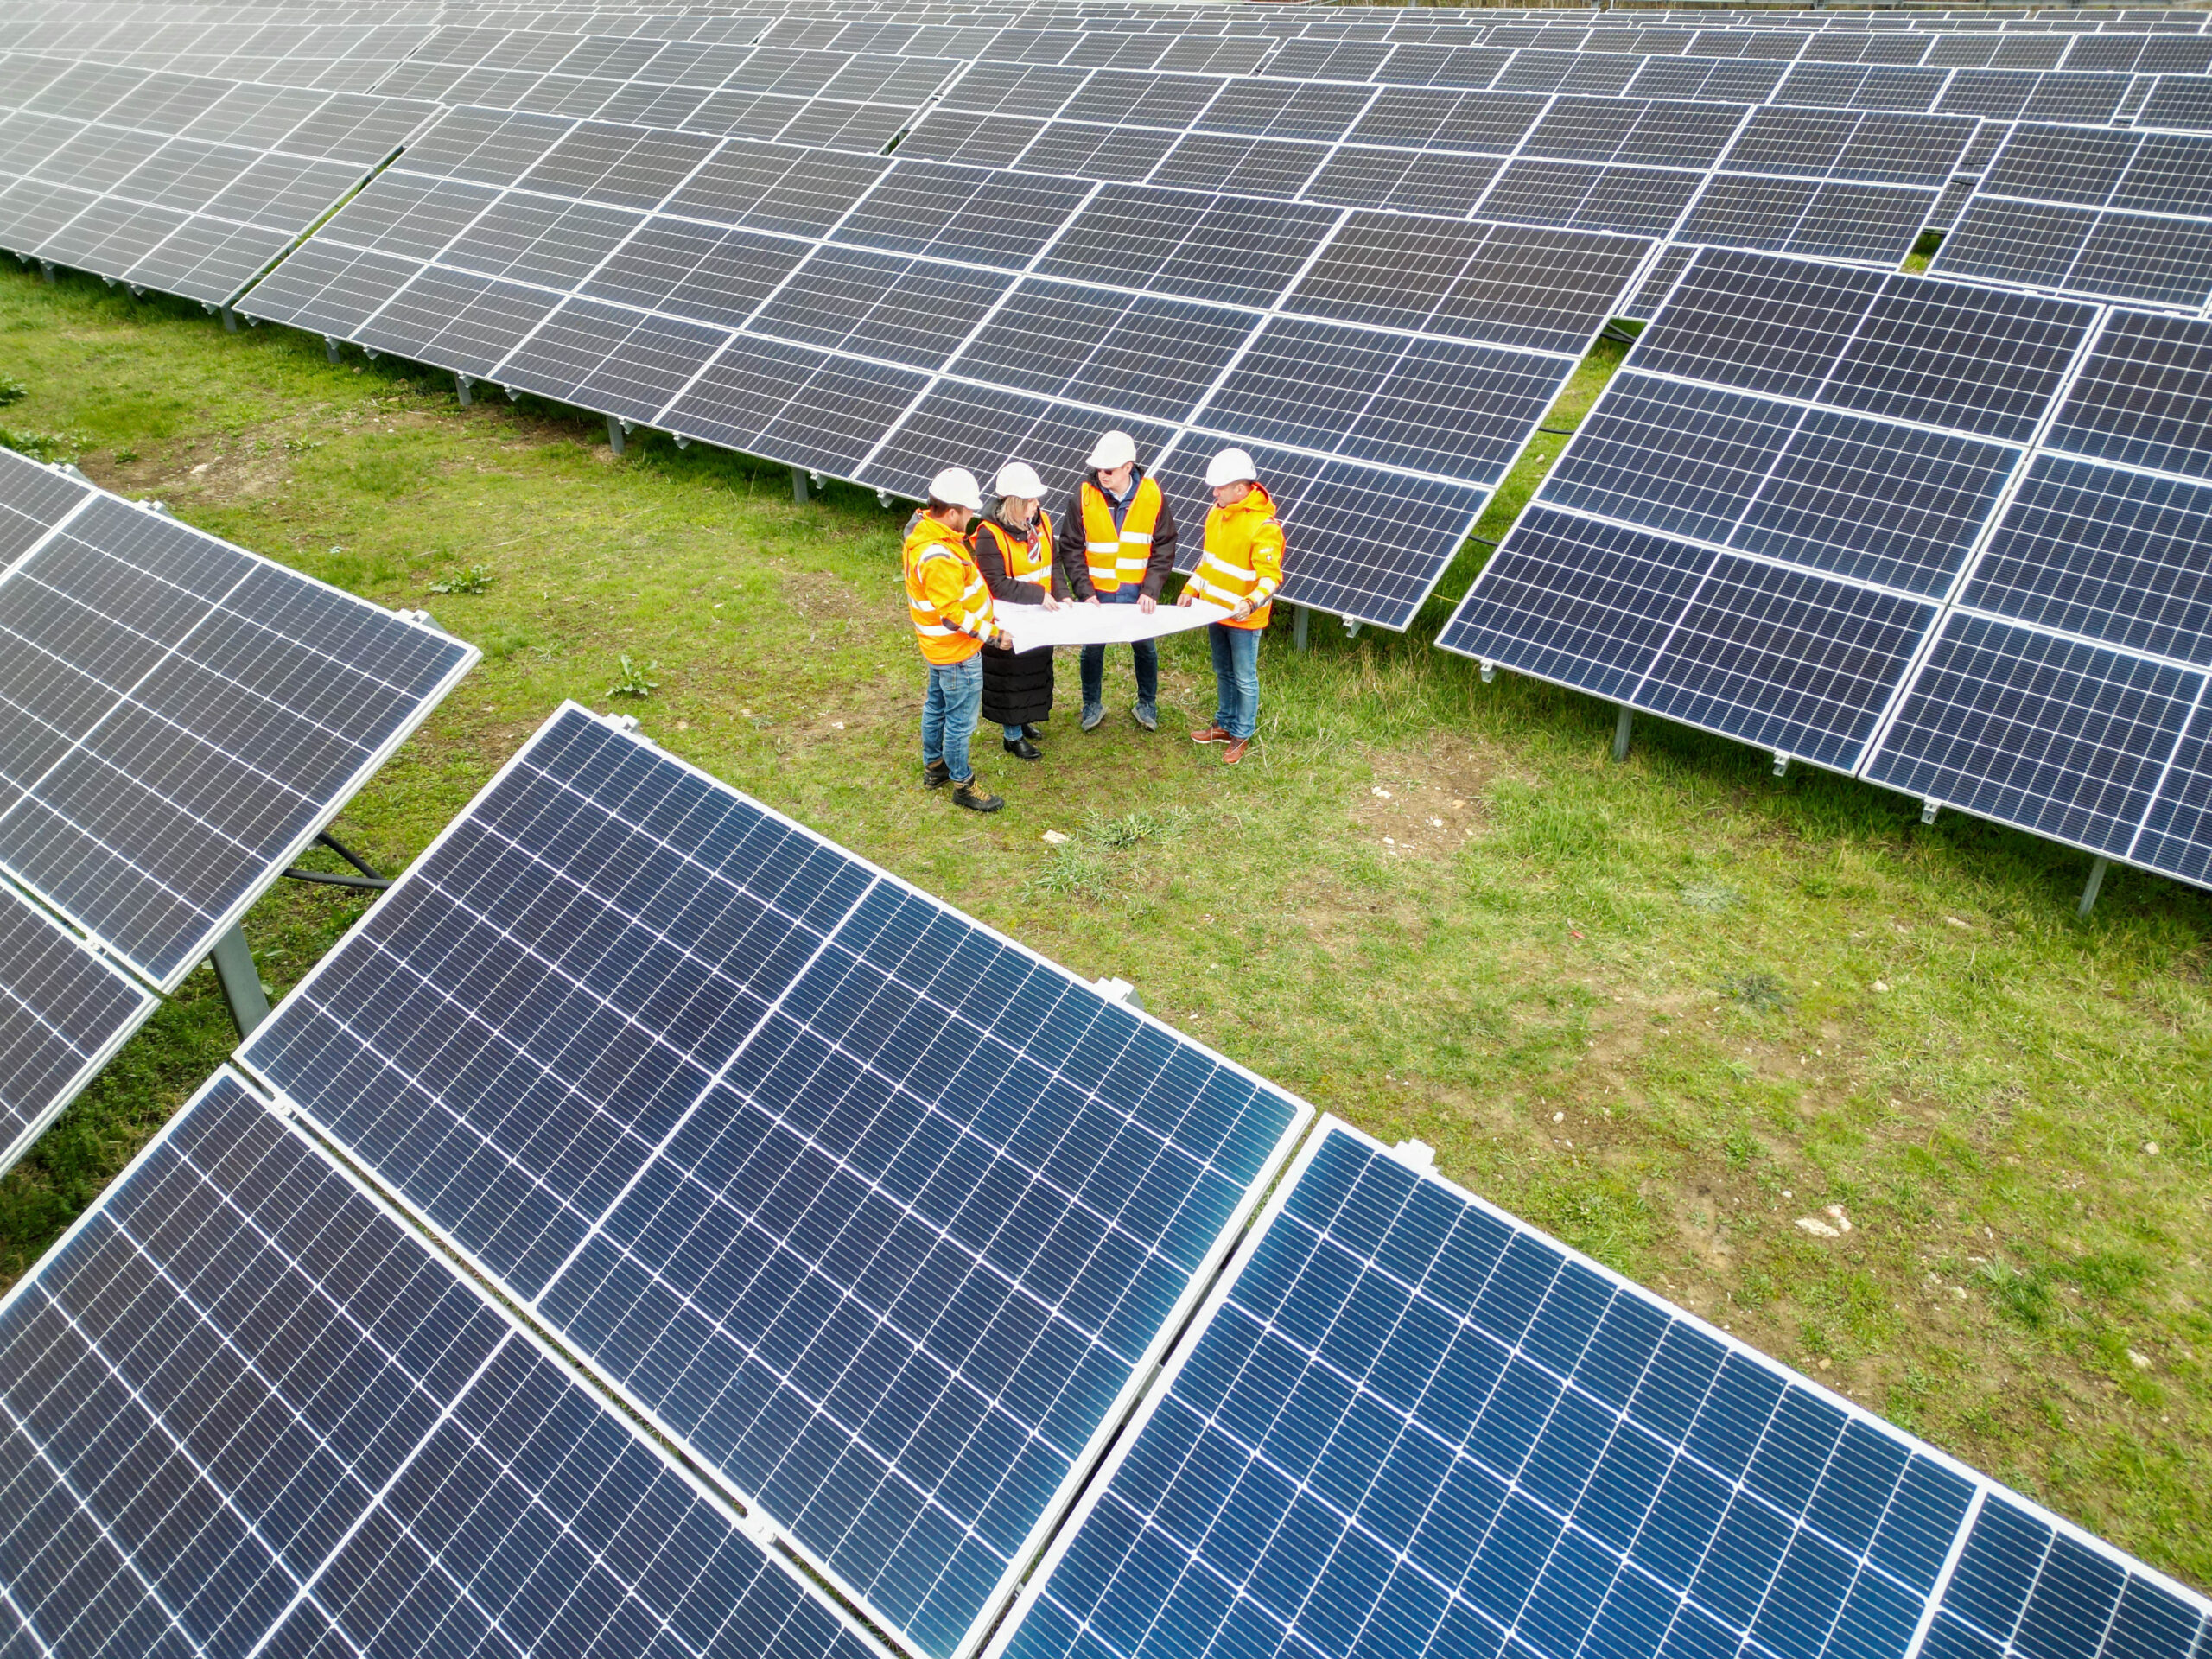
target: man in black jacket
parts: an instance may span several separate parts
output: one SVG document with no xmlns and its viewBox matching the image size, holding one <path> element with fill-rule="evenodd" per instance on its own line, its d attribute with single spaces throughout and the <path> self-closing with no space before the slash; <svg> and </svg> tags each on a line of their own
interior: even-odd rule
<svg viewBox="0 0 2212 1659">
<path fill-rule="evenodd" d="M 1160 486 L 1138 466 L 1134 440 L 1123 431 L 1108 431 L 1099 438 L 1062 515 L 1060 567 L 1067 590 L 1078 601 L 1135 604 L 1147 613 L 1155 609 L 1173 563 L 1176 528 Z M 1137 693 L 1132 717 L 1146 731 L 1157 731 L 1158 652 L 1156 641 L 1146 639 L 1132 645 Z M 1084 645 L 1080 658 L 1083 704 L 1080 724 L 1087 733 L 1103 721 L 1104 645 Z"/>
</svg>

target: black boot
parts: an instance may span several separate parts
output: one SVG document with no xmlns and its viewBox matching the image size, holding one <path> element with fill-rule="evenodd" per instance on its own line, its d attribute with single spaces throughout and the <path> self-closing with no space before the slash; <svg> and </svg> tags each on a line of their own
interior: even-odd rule
<svg viewBox="0 0 2212 1659">
<path fill-rule="evenodd" d="M 1025 737 L 1003 740 L 1003 749 L 1008 753 L 1026 761 L 1035 761 L 1041 759 L 1042 751 Z"/>
<path fill-rule="evenodd" d="M 953 798 L 956 805 L 978 813 L 991 813 L 1000 810 L 1004 805 L 1003 798 L 986 791 L 982 787 L 979 778 L 972 777 L 967 782 L 957 786 Z"/>
<path fill-rule="evenodd" d="M 1024 723 L 1021 729 L 1024 737 L 1033 740 L 1039 739 L 1044 734 L 1039 725 L 1036 723 Z"/>
<path fill-rule="evenodd" d="M 948 765 L 942 760 L 926 762 L 924 770 L 924 780 L 925 787 L 932 790 L 943 787 L 951 781 Z"/>
</svg>

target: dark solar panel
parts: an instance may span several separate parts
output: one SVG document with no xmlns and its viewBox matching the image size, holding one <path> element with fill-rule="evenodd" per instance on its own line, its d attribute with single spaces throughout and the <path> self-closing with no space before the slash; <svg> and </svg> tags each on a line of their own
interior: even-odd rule
<svg viewBox="0 0 2212 1659">
<path fill-rule="evenodd" d="M 2048 448 L 2196 478 L 2212 477 L 2212 327 L 2200 321 L 2124 311 L 2113 313 L 2044 439 Z"/>
<path fill-rule="evenodd" d="M 164 988 L 177 982 L 475 659 L 473 648 L 113 497 L 99 495 L 48 537 L 0 582 L 0 695 L 12 715 L 0 745 L 0 861 L 18 880 Z"/>
<path fill-rule="evenodd" d="M 10 887 L 0 887 L 0 1171 L 13 1165 L 120 1046 L 158 1006 L 157 1000 L 78 942 Z"/>
<path fill-rule="evenodd" d="M 1124 1412 L 1306 1116 L 1305 1108 L 709 779 L 568 705 L 256 1035 L 242 1056 L 699 1459 L 729 1479 L 808 1555 L 921 1652 L 945 1656 L 970 1645 Z"/>
<path fill-rule="evenodd" d="M 1573 1656 L 1844 1653 L 1898 1659 L 1923 1648 L 1955 1659 L 2093 1659 L 2123 1653 L 2186 1659 L 2206 1624 L 2202 1601 L 1463 1191 L 1406 1166 L 1376 1141 L 1324 1118 L 1240 1264 L 1211 1298 L 1189 1340 L 1037 1575 L 992 1659 L 1160 1659 L 1197 1652 Z"/>
<path fill-rule="evenodd" d="M 226 1070 L 219 1071 L 0 1308 L 0 1485 L 10 1496 L 0 1544 L 0 1629 L 22 1652 L 99 1650 L 178 1659 L 191 1654 L 549 1651 L 879 1659 L 883 1653 L 671 1461 Z"/>
</svg>

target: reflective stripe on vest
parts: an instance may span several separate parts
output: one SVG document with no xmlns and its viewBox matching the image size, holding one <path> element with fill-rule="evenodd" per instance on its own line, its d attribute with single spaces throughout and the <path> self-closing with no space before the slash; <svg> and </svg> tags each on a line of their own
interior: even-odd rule
<svg viewBox="0 0 2212 1659">
<path fill-rule="evenodd" d="M 1084 479 L 1079 490 L 1085 539 L 1086 568 L 1092 587 L 1103 594 L 1116 592 L 1123 583 L 1141 584 L 1148 569 L 1154 531 L 1161 512 L 1163 498 L 1157 484 L 1148 476 L 1139 480 L 1120 527 L 1115 525 L 1111 501 L 1092 477 Z"/>
</svg>

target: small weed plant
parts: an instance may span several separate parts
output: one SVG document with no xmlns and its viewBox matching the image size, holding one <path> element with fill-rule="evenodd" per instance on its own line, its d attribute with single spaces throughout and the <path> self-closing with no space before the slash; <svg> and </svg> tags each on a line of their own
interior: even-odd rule
<svg viewBox="0 0 2212 1659">
<path fill-rule="evenodd" d="M 487 593 L 495 579 L 494 575 L 485 564 L 472 564 L 460 573 L 431 582 L 427 587 L 429 594 L 445 595 L 480 595 Z M 629 660 L 626 656 L 622 658 L 626 677 L 629 671 Z"/>
<path fill-rule="evenodd" d="M 626 652 L 619 657 L 620 677 L 608 689 L 609 696 L 645 699 L 658 689 L 659 683 L 646 677 L 658 670 L 658 661 L 650 661 L 640 666 Z"/>
</svg>

